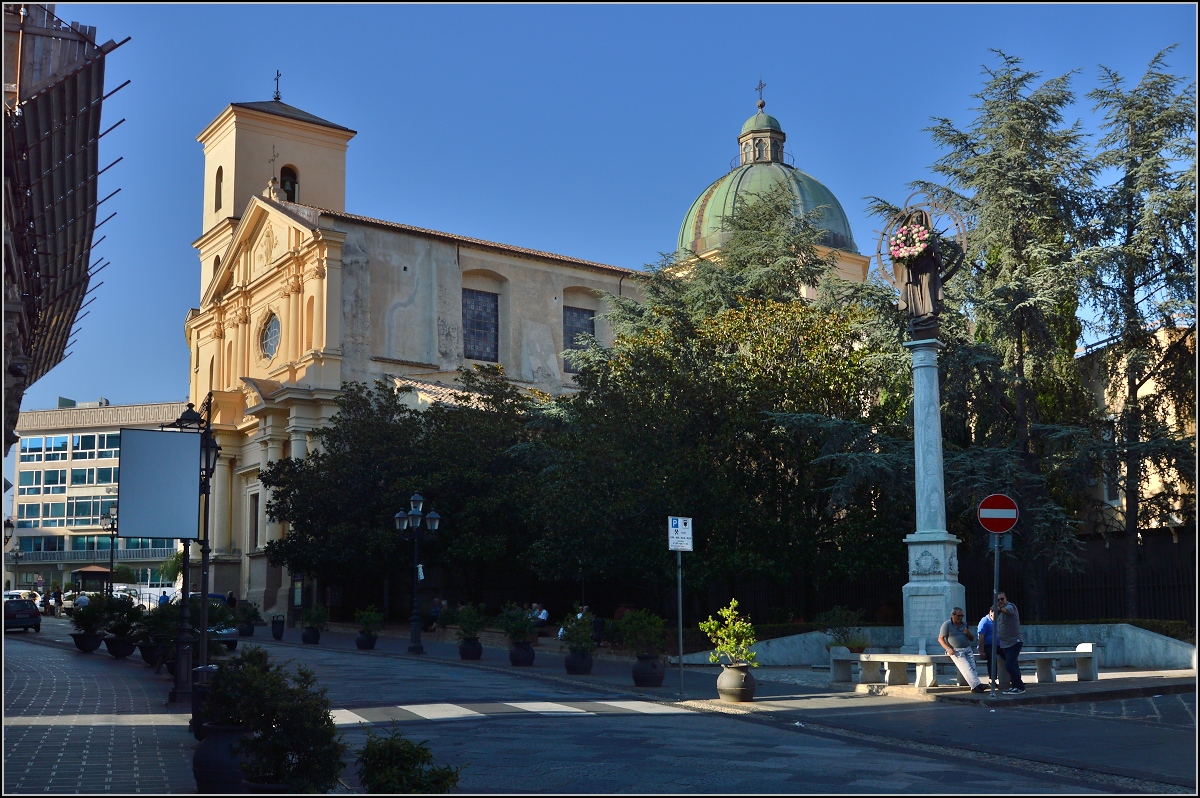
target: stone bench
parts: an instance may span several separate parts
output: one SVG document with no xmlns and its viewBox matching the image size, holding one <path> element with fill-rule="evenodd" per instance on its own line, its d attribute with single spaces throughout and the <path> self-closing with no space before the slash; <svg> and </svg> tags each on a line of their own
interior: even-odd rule
<svg viewBox="0 0 1200 798">
<path fill-rule="evenodd" d="M 831 682 L 852 682 L 851 666 L 855 663 L 859 664 L 861 684 L 909 685 L 908 666 L 915 665 L 915 687 L 932 687 L 937 685 L 935 665 L 948 665 L 955 668 L 959 684 L 966 684 L 964 677 L 959 673 L 950 656 L 945 654 L 851 653 L 846 648 L 834 646 L 830 650 Z M 1072 651 L 1021 651 L 1019 662 L 1035 662 L 1038 683 L 1052 683 L 1056 681 L 1056 661 L 1060 659 L 1075 659 L 1078 681 L 1093 681 L 1099 677 L 1093 643 L 1081 643 Z M 997 669 L 1001 687 L 1008 686 L 1009 680 L 1007 672 L 998 658 Z M 983 678 L 987 676 L 986 661 L 974 655 Z"/>
</svg>

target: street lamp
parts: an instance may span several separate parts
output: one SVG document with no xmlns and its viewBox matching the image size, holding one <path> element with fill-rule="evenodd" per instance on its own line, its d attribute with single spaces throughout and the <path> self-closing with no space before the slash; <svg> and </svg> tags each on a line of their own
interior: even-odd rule
<svg viewBox="0 0 1200 798">
<path fill-rule="evenodd" d="M 108 584 L 108 597 L 111 599 L 113 595 L 113 584 L 115 576 L 115 541 L 118 529 L 118 524 L 117 520 L 118 506 L 115 502 L 109 506 L 109 512 L 102 522 L 103 527 L 110 537 L 110 564 Z"/>
<path fill-rule="evenodd" d="M 5 519 L 4 524 L 4 544 L 6 549 L 12 541 L 15 533 L 15 525 L 10 517 Z M 13 589 L 17 588 L 18 573 L 17 569 L 21 558 L 21 552 L 18 545 L 10 552 L 13 560 Z"/>
<path fill-rule="evenodd" d="M 426 516 L 422 516 L 423 497 L 415 493 L 410 499 L 410 509 L 407 513 L 402 510 L 394 515 L 395 529 L 403 534 L 407 530 L 413 539 L 413 585 L 412 612 L 410 618 L 410 645 L 407 652 L 418 654 L 425 653 L 421 641 L 421 620 L 419 606 L 419 583 L 420 579 L 419 552 L 419 545 L 422 517 L 430 534 L 437 532 L 441 517 L 433 510 Z"/>
</svg>

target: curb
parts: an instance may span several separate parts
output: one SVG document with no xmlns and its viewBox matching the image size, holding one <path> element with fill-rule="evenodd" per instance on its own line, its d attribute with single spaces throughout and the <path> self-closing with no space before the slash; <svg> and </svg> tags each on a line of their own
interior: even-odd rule
<svg viewBox="0 0 1200 798">
<path fill-rule="evenodd" d="M 1197 692 L 1196 679 L 1166 679 L 1160 683 L 1073 692 L 1058 692 L 1049 694 L 1009 696 L 994 699 L 990 697 L 978 698 L 969 693 L 930 695 L 933 701 L 983 706 L 993 708 L 1055 704 L 1088 703 L 1092 702 L 1191 693 Z"/>
</svg>

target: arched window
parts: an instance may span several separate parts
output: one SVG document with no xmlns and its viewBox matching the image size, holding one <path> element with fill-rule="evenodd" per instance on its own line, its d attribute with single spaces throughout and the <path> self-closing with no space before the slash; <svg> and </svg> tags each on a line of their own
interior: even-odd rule
<svg viewBox="0 0 1200 798">
<path fill-rule="evenodd" d="M 751 146 L 750 142 L 745 142 L 743 146 L 743 163 L 751 162 Z"/>
<path fill-rule="evenodd" d="M 234 373 L 233 356 L 233 343 L 231 340 L 227 345 L 227 351 L 225 371 L 226 371 L 225 384 L 225 389 L 228 389 L 232 386 Z"/>
<path fill-rule="evenodd" d="M 772 140 L 771 145 L 771 160 L 776 161 L 780 160 L 780 144 L 778 141 Z"/>
<path fill-rule="evenodd" d="M 289 166 L 285 166 L 281 168 L 280 177 L 280 184 L 286 200 L 290 202 L 298 202 L 298 175 L 294 168 Z"/>
<path fill-rule="evenodd" d="M 274 357 L 278 349 L 281 335 L 281 326 L 278 317 L 272 314 L 263 326 L 260 333 L 260 348 L 262 355 L 266 358 L 270 359 Z"/>
<path fill-rule="evenodd" d="M 215 189 L 214 212 L 220 211 L 222 207 L 223 179 L 223 168 L 218 166 L 215 179 Z"/>
<path fill-rule="evenodd" d="M 220 268 L 221 262 L 220 256 L 215 256 L 214 262 L 213 277 L 216 277 L 219 272 Z"/>
<path fill-rule="evenodd" d="M 208 390 L 212 391 L 213 387 L 214 371 L 215 358 L 210 358 L 208 373 Z"/>
<path fill-rule="evenodd" d="M 764 149 L 763 142 L 760 138 L 754 142 L 755 150 L 755 160 L 763 160 L 764 154 Z"/>
<path fill-rule="evenodd" d="M 310 296 L 307 301 L 306 308 L 306 317 L 305 328 L 306 332 L 305 339 L 305 350 L 310 350 L 313 348 L 314 332 L 314 315 L 315 305 L 314 307 L 315 297 Z"/>
</svg>

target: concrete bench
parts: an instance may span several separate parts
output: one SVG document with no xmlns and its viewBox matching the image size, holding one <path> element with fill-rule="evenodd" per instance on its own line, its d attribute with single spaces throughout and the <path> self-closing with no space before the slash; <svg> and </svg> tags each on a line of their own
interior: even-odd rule
<svg viewBox="0 0 1200 798">
<path fill-rule="evenodd" d="M 948 654 L 919 654 L 875 653 L 853 654 L 843 647 L 830 648 L 831 682 L 852 682 L 851 665 L 858 662 L 860 670 L 860 684 L 909 685 L 908 666 L 915 665 L 915 685 L 919 687 L 937 686 L 935 666 L 939 664 L 954 666 L 959 684 L 965 685 L 966 681 Z M 1035 662 L 1038 683 L 1052 683 L 1056 681 L 1056 661 L 1060 659 L 1075 659 L 1078 681 L 1093 681 L 1099 677 L 1093 643 L 1080 643 L 1075 650 L 1051 651 L 1021 651 L 1019 662 Z M 1001 688 L 1009 685 L 1007 671 L 998 657 L 997 672 Z M 974 655 L 982 679 L 987 677 L 986 661 Z"/>
</svg>

